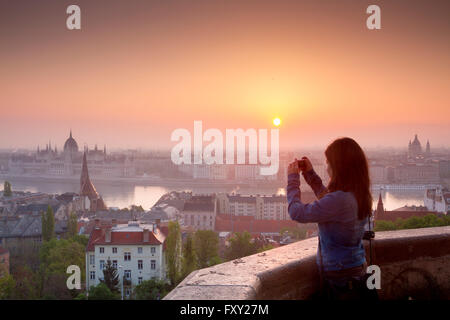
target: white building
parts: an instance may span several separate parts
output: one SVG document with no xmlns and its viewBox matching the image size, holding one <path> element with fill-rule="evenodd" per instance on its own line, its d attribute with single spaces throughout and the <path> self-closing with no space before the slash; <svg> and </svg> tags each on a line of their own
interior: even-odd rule
<svg viewBox="0 0 450 320">
<path fill-rule="evenodd" d="M 100 227 L 99 221 L 96 219 L 96 226 L 90 236 L 86 251 L 86 289 L 98 285 L 103 277 L 103 269 L 109 259 L 117 269 L 121 285 L 122 277 L 124 277 L 124 296 L 126 297 L 130 295 L 134 287 L 142 282 L 153 278 L 162 279 L 166 278 L 164 253 L 163 246 L 165 240 L 165 236 L 155 224 L 144 224 L 134 221 L 124 225 L 120 225 L 109 227 Z"/>
<path fill-rule="evenodd" d="M 252 196 L 254 195 L 248 196 L 238 194 L 234 195 L 220 193 L 216 196 L 218 205 L 217 210 L 218 213 L 231 214 L 237 216 L 252 216 L 260 220 L 290 220 L 287 210 L 288 204 L 284 195 L 260 196 L 261 195 Z"/>
<path fill-rule="evenodd" d="M 432 188 L 425 191 L 424 201 L 424 205 L 426 206 L 428 210 L 437 212 L 446 213 L 450 212 L 450 193 L 447 189 L 439 188 Z"/>
</svg>

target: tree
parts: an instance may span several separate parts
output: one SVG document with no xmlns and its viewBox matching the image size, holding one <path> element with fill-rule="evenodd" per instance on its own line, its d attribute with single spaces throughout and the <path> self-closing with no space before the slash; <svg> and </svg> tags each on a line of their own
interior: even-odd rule
<svg viewBox="0 0 450 320">
<path fill-rule="evenodd" d="M 70 239 L 70 237 L 74 237 L 77 233 L 78 227 L 77 215 L 73 212 L 71 212 L 69 216 L 67 227 L 67 235 Z"/>
<path fill-rule="evenodd" d="M 166 252 L 165 250 L 167 269 L 167 274 L 169 279 L 172 286 L 176 286 L 180 277 L 181 265 L 181 251 L 182 247 L 180 227 L 178 221 L 170 221 L 168 227 L 168 235 L 166 239 Z"/>
<path fill-rule="evenodd" d="M 89 291 L 88 298 L 88 300 L 116 300 L 120 299 L 120 295 L 116 293 L 111 292 L 111 290 L 107 287 L 105 283 L 101 283 L 96 286 L 92 286 Z"/>
<path fill-rule="evenodd" d="M 189 234 L 183 247 L 183 252 L 182 273 L 182 277 L 184 278 L 188 275 L 193 271 L 197 269 L 197 260 L 196 253 L 194 247 L 194 242 L 193 235 Z"/>
<path fill-rule="evenodd" d="M 221 259 L 216 259 L 220 256 L 218 255 L 219 241 L 218 235 L 216 232 L 209 230 L 197 230 L 194 235 L 194 239 L 195 251 L 197 256 L 198 262 L 198 267 L 203 268 L 211 266 L 217 263 Z"/>
<path fill-rule="evenodd" d="M 166 281 L 155 279 L 146 280 L 141 283 L 135 287 L 134 292 L 135 298 L 138 300 L 159 300 L 163 298 L 169 291 L 169 287 Z"/>
<path fill-rule="evenodd" d="M 415 216 L 405 219 L 398 218 L 394 222 L 390 221 L 382 220 L 377 220 L 375 223 L 375 231 L 399 230 L 402 229 L 412 229 L 419 228 L 434 227 L 450 225 L 450 216 L 442 216 L 440 217 L 433 214 L 431 214 L 421 217 Z"/>
<path fill-rule="evenodd" d="M 141 212 L 145 212 L 145 211 L 142 206 L 143 205 L 136 206 L 138 205 L 131 205 L 130 210 L 133 211 Z"/>
<path fill-rule="evenodd" d="M 292 239 L 299 240 L 306 239 L 306 228 L 302 227 L 285 227 L 280 230 L 280 235 L 282 236 L 286 234 L 290 236 Z"/>
<path fill-rule="evenodd" d="M 49 205 L 47 209 L 46 213 L 42 213 L 42 235 L 43 241 L 48 241 L 53 238 L 54 238 L 55 233 L 54 232 L 54 227 L 55 223 L 53 211 L 52 207 Z"/>
<path fill-rule="evenodd" d="M 108 259 L 106 264 L 103 270 L 103 274 L 104 276 L 102 280 L 99 280 L 103 283 L 109 288 L 111 292 L 117 293 L 120 292 L 118 287 L 119 283 L 119 276 L 117 272 L 117 270 L 113 265 L 110 259 Z"/>
<path fill-rule="evenodd" d="M 42 244 L 39 254 L 41 262 L 40 267 L 40 276 L 42 284 L 42 289 L 41 294 L 48 298 L 57 297 L 57 299 L 71 296 L 73 297 L 79 293 L 75 290 L 70 291 L 66 285 L 67 275 L 66 271 L 68 266 L 73 265 L 79 266 L 81 271 L 81 281 L 83 282 L 85 278 L 85 245 L 79 242 L 79 238 L 67 239 L 62 239 L 58 240 L 54 238 Z"/>
<path fill-rule="evenodd" d="M 26 266 L 21 266 L 16 269 L 12 275 L 15 281 L 15 285 L 13 291 L 11 299 L 20 300 L 34 300 L 40 298 L 40 293 L 41 283 L 39 280 L 39 275 Z"/>
<path fill-rule="evenodd" d="M 256 244 L 252 242 L 252 238 L 250 233 L 246 231 L 243 232 L 237 232 L 229 239 L 230 245 L 226 251 L 226 257 L 228 260 L 232 260 L 246 256 L 254 254 L 258 251 L 257 250 Z"/>
<path fill-rule="evenodd" d="M 3 194 L 5 197 L 9 197 L 12 196 L 12 192 L 11 183 L 9 181 L 5 181 L 4 184 L 4 189 Z"/>
<path fill-rule="evenodd" d="M 8 274 L 6 274 L 1 277 L 0 278 L 0 300 L 12 299 L 13 297 L 14 289 L 16 285 L 15 281 L 12 275 Z"/>
</svg>

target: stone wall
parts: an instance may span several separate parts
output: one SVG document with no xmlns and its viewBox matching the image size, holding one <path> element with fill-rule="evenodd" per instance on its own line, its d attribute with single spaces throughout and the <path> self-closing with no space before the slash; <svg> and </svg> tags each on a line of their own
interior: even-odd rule
<svg viewBox="0 0 450 320">
<path fill-rule="evenodd" d="M 319 276 L 316 264 L 317 238 L 311 238 L 257 254 L 193 272 L 163 299 L 170 300 L 191 300 L 204 299 L 223 300 L 272 299 L 307 299 L 319 289 Z M 378 232 L 372 243 L 372 264 L 378 265 L 381 270 L 381 288 L 379 292 L 380 299 L 450 299 L 450 226 L 444 227 Z M 370 249 L 366 240 L 365 242 L 368 264 Z"/>
</svg>

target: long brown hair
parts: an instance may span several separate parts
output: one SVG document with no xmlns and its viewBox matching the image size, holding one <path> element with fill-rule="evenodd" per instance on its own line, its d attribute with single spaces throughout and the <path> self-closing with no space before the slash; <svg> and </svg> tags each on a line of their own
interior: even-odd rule
<svg viewBox="0 0 450 320">
<path fill-rule="evenodd" d="M 370 179 L 367 159 L 362 149 L 356 141 L 347 137 L 334 140 L 326 149 L 325 154 L 332 172 L 328 186 L 328 191 L 331 192 L 337 191 L 352 192 L 357 200 L 358 206 L 358 219 L 363 219 L 371 214 L 372 206 L 372 196 L 370 190 Z"/>
</svg>

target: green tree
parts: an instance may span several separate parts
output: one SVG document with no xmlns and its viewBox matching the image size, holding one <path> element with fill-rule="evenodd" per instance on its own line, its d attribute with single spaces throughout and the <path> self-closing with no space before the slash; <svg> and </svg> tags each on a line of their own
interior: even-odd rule
<svg viewBox="0 0 450 320">
<path fill-rule="evenodd" d="M 0 278 L 0 300 L 12 299 L 13 297 L 14 289 L 16 285 L 15 281 L 12 275 L 8 274 L 6 274 L 1 277 Z"/>
<path fill-rule="evenodd" d="M 282 236 L 287 234 L 288 235 L 293 239 L 298 240 L 306 239 L 306 228 L 302 227 L 285 227 L 280 230 L 280 235 Z"/>
<path fill-rule="evenodd" d="M 53 238 L 54 238 L 55 235 L 54 230 L 55 221 L 52 207 L 49 205 L 46 212 L 42 214 L 42 235 L 43 241 L 48 241 Z"/>
<path fill-rule="evenodd" d="M 169 279 L 172 286 L 176 286 L 180 278 L 181 266 L 181 252 L 182 248 L 180 227 L 178 221 L 170 221 L 168 227 L 168 235 L 165 241 L 166 243 L 166 249 L 165 253 L 167 268 L 167 274 Z"/>
<path fill-rule="evenodd" d="M 12 275 L 15 281 L 15 284 L 11 298 L 17 300 L 34 300 L 40 298 L 41 280 L 40 282 L 39 274 L 32 271 L 29 267 L 25 266 L 21 266 L 16 269 Z"/>
<path fill-rule="evenodd" d="M 70 239 L 70 237 L 74 237 L 77 233 L 78 227 L 77 215 L 73 212 L 71 212 L 69 216 L 67 227 L 67 235 Z"/>
<path fill-rule="evenodd" d="M 146 280 L 141 283 L 135 287 L 134 292 L 135 298 L 138 300 L 159 300 L 163 298 L 169 291 L 169 286 L 167 282 L 163 280 L 152 279 L 150 280 Z"/>
<path fill-rule="evenodd" d="M 42 244 L 39 254 L 41 263 L 40 266 L 40 276 L 42 284 L 42 289 L 41 294 L 49 298 L 54 297 L 63 299 L 62 298 L 71 296 L 74 297 L 78 292 L 74 290 L 70 291 L 67 289 L 66 282 L 68 276 L 66 272 L 68 266 L 72 265 L 76 265 L 80 267 L 81 275 L 81 281 L 83 282 L 85 278 L 85 245 L 79 242 L 79 238 L 71 239 L 62 239 L 58 240 L 54 238 Z"/>
<path fill-rule="evenodd" d="M 182 277 L 184 278 L 188 275 L 193 271 L 197 269 L 197 260 L 196 253 L 194 247 L 194 242 L 193 235 L 189 234 L 183 247 L 183 252 L 182 273 Z"/>
<path fill-rule="evenodd" d="M 232 260 L 246 256 L 254 254 L 257 252 L 257 248 L 254 242 L 252 242 L 252 238 L 250 233 L 246 231 L 242 232 L 237 232 L 231 237 L 229 241 L 230 245 L 227 249 L 225 255 L 228 260 Z"/>
<path fill-rule="evenodd" d="M 194 235 L 194 239 L 195 251 L 197 256 L 198 266 L 199 268 L 203 268 L 211 266 L 217 263 L 221 259 L 217 259 L 219 256 L 218 252 L 219 246 L 219 238 L 217 233 L 213 231 L 209 230 L 197 230 Z"/>
<path fill-rule="evenodd" d="M 103 271 L 104 278 L 100 281 L 105 284 L 110 290 L 112 292 L 116 293 L 120 292 L 119 289 L 119 276 L 117 272 L 117 270 L 113 265 L 110 259 L 108 259 Z"/>
<path fill-rule="evenodd" d="M 118 300 L 120 299 L 120 295 L 116 293 L 111 292 L 111 290 L 107 287 L 105 283 L 101 283 L 96 286 L 92 286 L 89 291 L 88 296 L 88 300 Z"/>
<path fill-rule="evenodd" d="M 411 229 L 432 227 L 436 227 L 450 225 L 450 216 L 439 216 L 432 214 L 430 214 L 422 217 L 415 216 L 405 219 L 398 218 L 397 220 L 393 222 L 391 221 L 379 220 L 375 222 L 375 226 L 374 230 L 377 231 L 400 230 L 401 229 Z"/>
<path fill-rule="evenodd" d="M 11 183 L 9 181 L 5 181 L 4 184 L 4 189 L 3 194 L 5 197 L 9 197 L 12 196 L 12 192 Z"/>
</svg>

